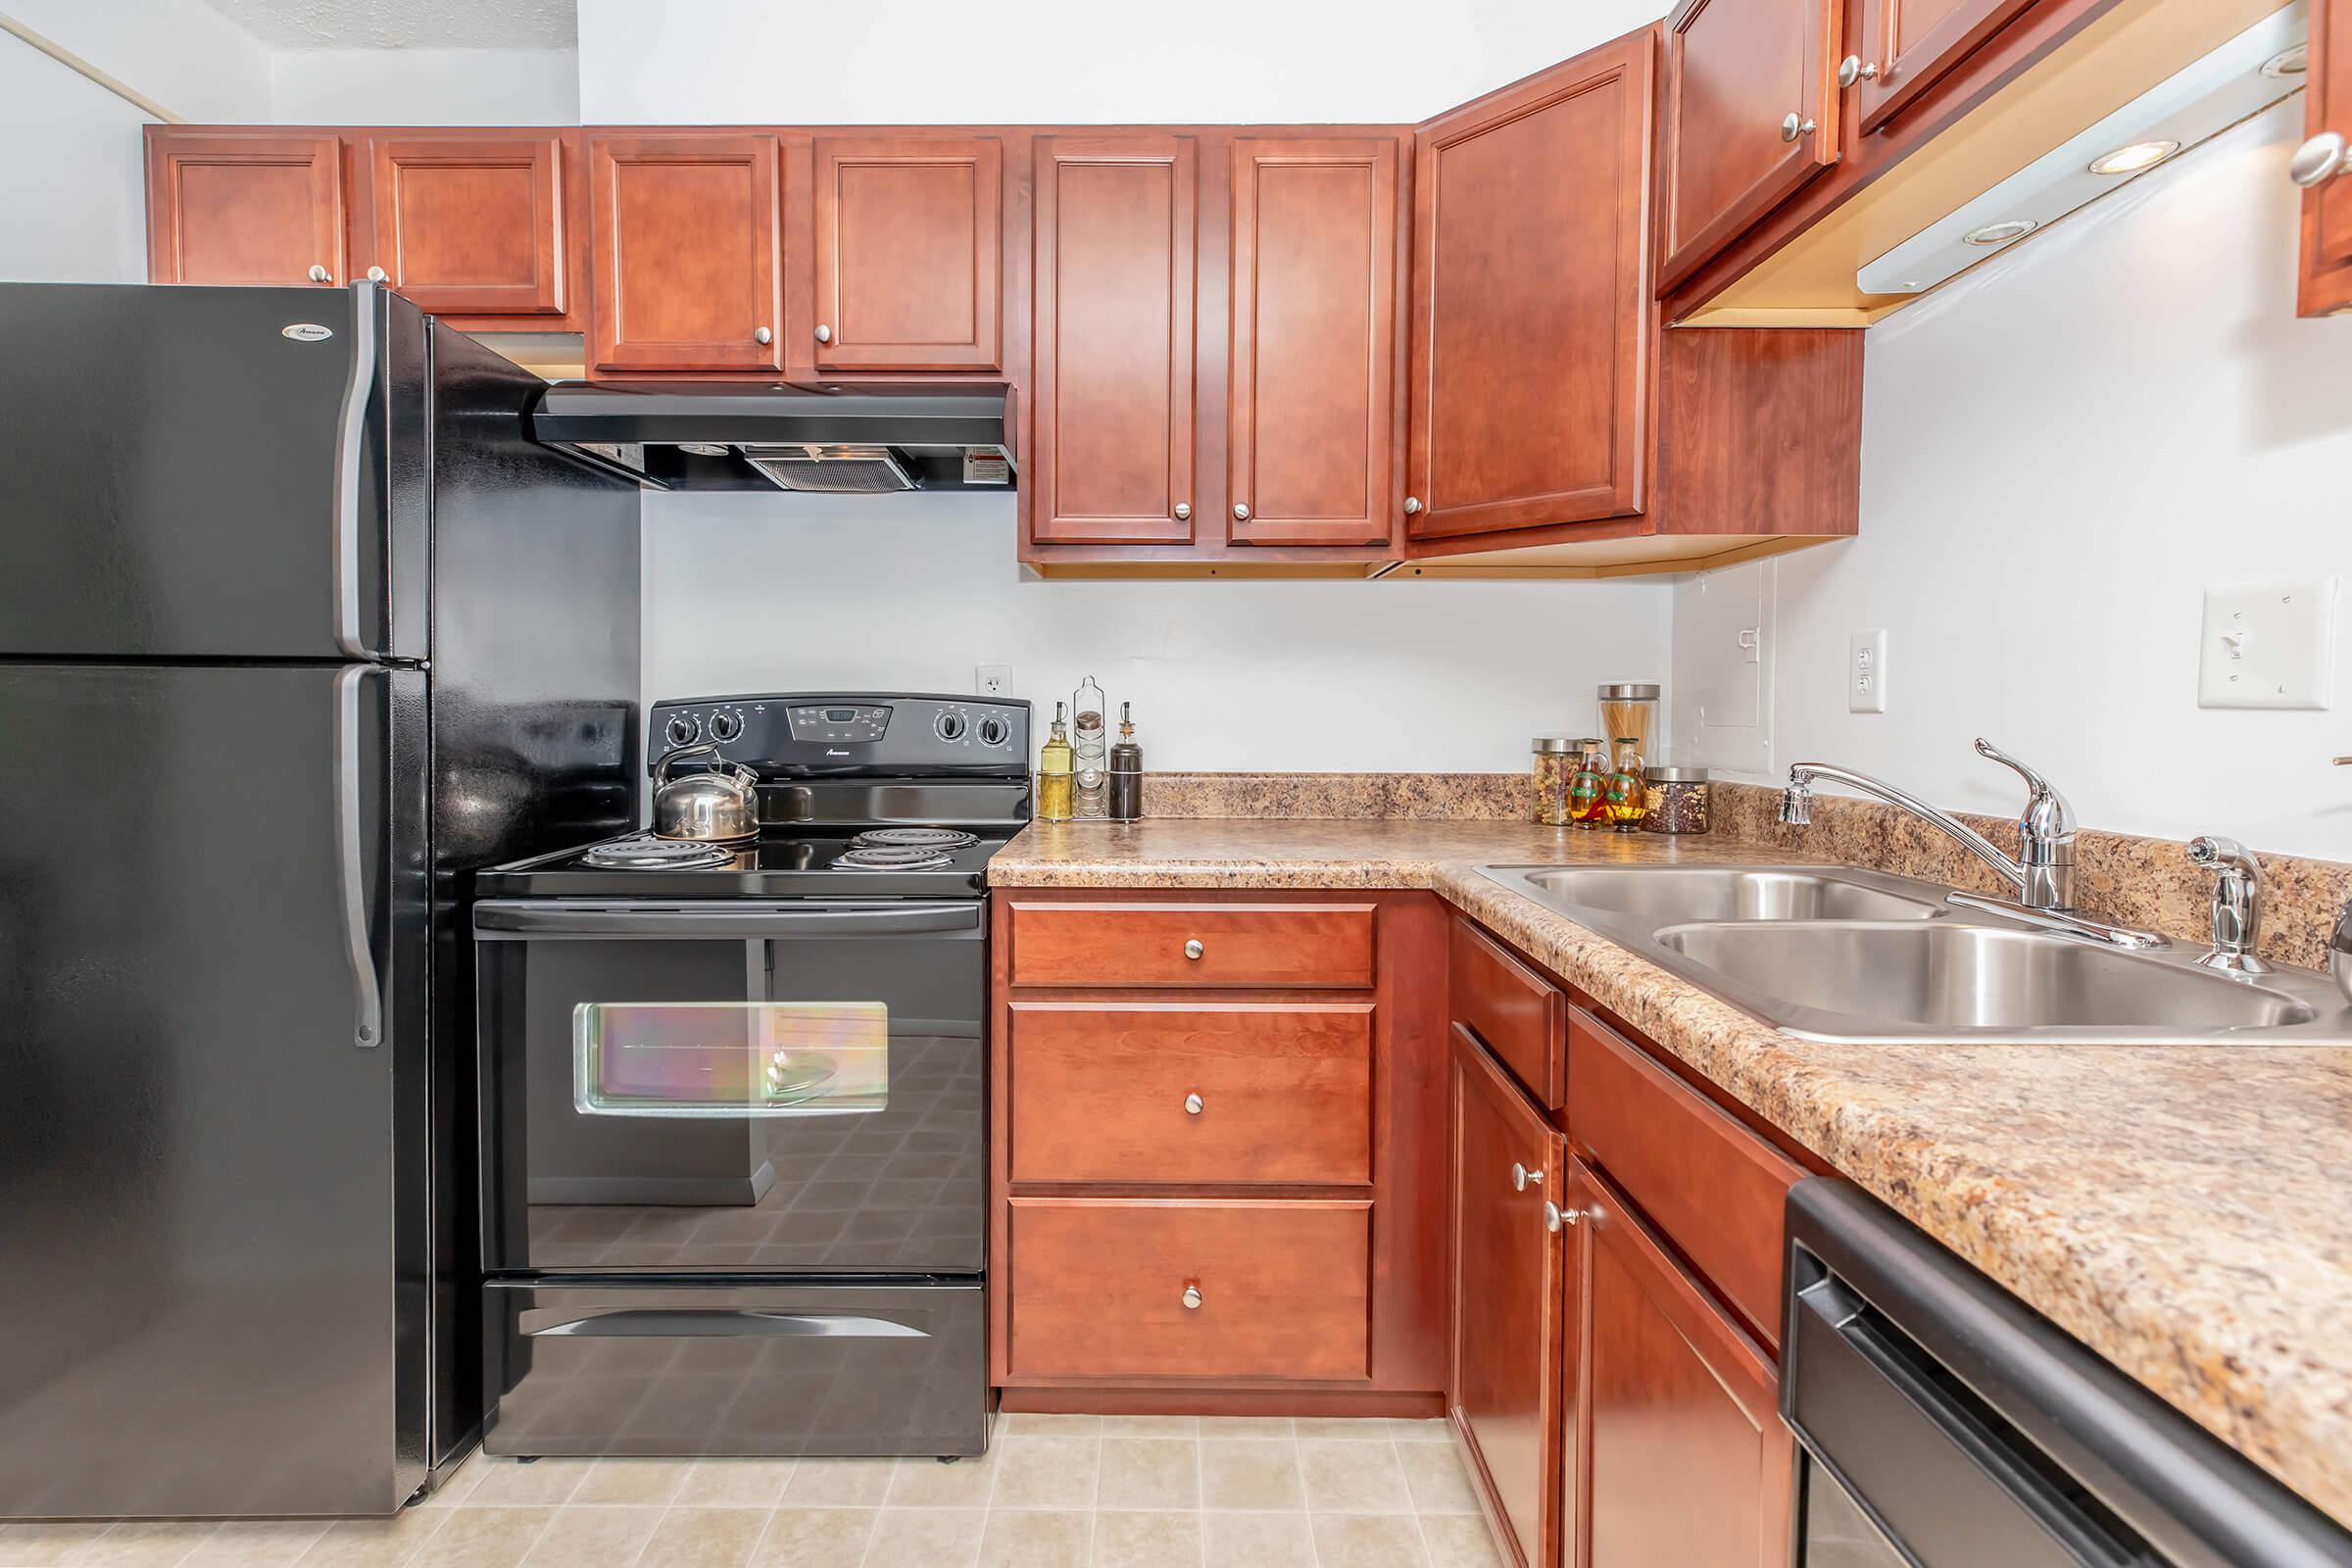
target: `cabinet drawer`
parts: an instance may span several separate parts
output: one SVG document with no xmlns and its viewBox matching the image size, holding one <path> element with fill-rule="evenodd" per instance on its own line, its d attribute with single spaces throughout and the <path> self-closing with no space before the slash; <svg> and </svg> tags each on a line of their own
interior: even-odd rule
<svg viewBox="0 0 2352 1568">
<path fill-rule="evenodd" d="M 1464 920 L 1455 920 L 1450 936 L 1449 980 L 1453 1019 L 1467 1027 L 1546 1109 L 1556 1109 L 1564 1102 L 1566 1068 L 1566 1003 L 1564 993 Z"/>
<path fill-rule="evenodd" d="M 1778 1348 L 1785 1196 L 1805 1172 L 1670 1072 L 1582 1009 L 1570 1010 L 1569 1074 L 1576 1087 L 1569 1127 L 1574 1145 L 1614 1181 L 1767 1344 Z"/>
<path fill-rule="evenodd" d="M 1276 987 L 1369 988 L 1373 983 L 1374 905 L 1366 904 L 1015 904 L 1011 910 L 1010 979 L 1017 985 L 1126 987 Z"/>
<path fill-rule="evenodd" d="M 1370 1201 L 1036 1199 L 1010 1199 L 1010 1372 L 1019 1377 L 1364 1379 L 1368 1376 Z"/>
<path fill-rule="evenodd" d="M 1009 1011 L 1009 1174 L 1014 1181 L 1217 1184 L 1367 1184 L 1371 1179 L 1372 1003 L 1319 1004 L 1014 1004 Z"/>
</svg>

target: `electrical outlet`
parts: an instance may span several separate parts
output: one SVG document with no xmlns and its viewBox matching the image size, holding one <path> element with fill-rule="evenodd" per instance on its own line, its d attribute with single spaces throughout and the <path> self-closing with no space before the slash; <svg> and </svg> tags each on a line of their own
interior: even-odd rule
<svg viewBox="0 0 2352 1568">
<path fill-rule="evenodd" d="M 1850 633 L 1846 680 L 1849 711 L 1868 713 L 1886 712 L 1886 630 L 1877 629 Z"/>
<path fill-rule="evenodd" d="M 1010 696 L 1013 677 L 1013 666 L 1006 664 L 982 664 L 975 667 L 975 693 L 983 697 L 1002 699 Z"/>
</svg>

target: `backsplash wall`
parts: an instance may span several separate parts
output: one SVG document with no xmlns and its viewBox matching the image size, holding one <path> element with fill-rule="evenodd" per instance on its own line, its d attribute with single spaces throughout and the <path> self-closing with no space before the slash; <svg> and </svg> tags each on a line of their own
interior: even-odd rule
<svg viewBox="0 0 2352 1568">
<path fill-rule="evenodd" d="M 1013 664 L 1014 694 L 1040 704 L 1040 721 L 1090 672 L 1113 704 L 1131 700 L 1152 770 L 1524 772 L 1534 733 L 1588 730 L 1600 681 L 1666 678 L 1670 589 L 1664 581 L 1124 581 L 1025 579 L 1015 560 L 1014 499 L 1006 495 L 838 496 L 647 493 L 644 505 L 645 700 L 734 692 L 857 687 L 969 693 L 977 663 Z"/>
</svg>

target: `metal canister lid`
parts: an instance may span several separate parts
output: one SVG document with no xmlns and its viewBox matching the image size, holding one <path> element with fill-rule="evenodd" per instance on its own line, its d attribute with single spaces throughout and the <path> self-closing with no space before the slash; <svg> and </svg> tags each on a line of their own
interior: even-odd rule
<svg viewBox="0 0 2352 1568">
<path fill-rule="evenodd" d="M 1661 695 L 1661 686 L 1655 683 L 1611 683 L 1598 686 L 1598 698 L 1602 701 L 1657 701 Z"/>
<path fill-rule="evenodd" d="M 1564 736 L 1536 736 L 1532 742 L 1532 752 L 1537 755 L 1574 755 L 1580 752 L 1584 743 L 1581 739 Z"/>
<path fill-rule="evenodd" d="M 1709 771 L 1705 766 L 1677 765 L 1656 765 L 1645 768 L 1644 779 L 1650 783 L 1703 783 L 1708 781 Z"/>
</svg>

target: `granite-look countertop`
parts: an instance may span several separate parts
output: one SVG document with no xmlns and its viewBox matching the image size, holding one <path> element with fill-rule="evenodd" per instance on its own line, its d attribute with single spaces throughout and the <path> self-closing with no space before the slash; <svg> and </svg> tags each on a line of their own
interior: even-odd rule
<svg viewBox="0 0 2352 1568">
<path fill-rule="evenodd" d="M 1602 833 L 1495 821 L 1202 818 L 1117 824 L 1034 824 L 991 860 L 991 885 L 1011 887 L 1432 888 L 1686 1062 L 2343 1524 L 2352 1527 L 2352 1051 L 2306 1047 L 1834 1046 L 1788 1038 L 1476 871 L 1478 864 L 1592 861 L 1785 863 L 1802 858 L 1766 843 Z"/>
</svg>

